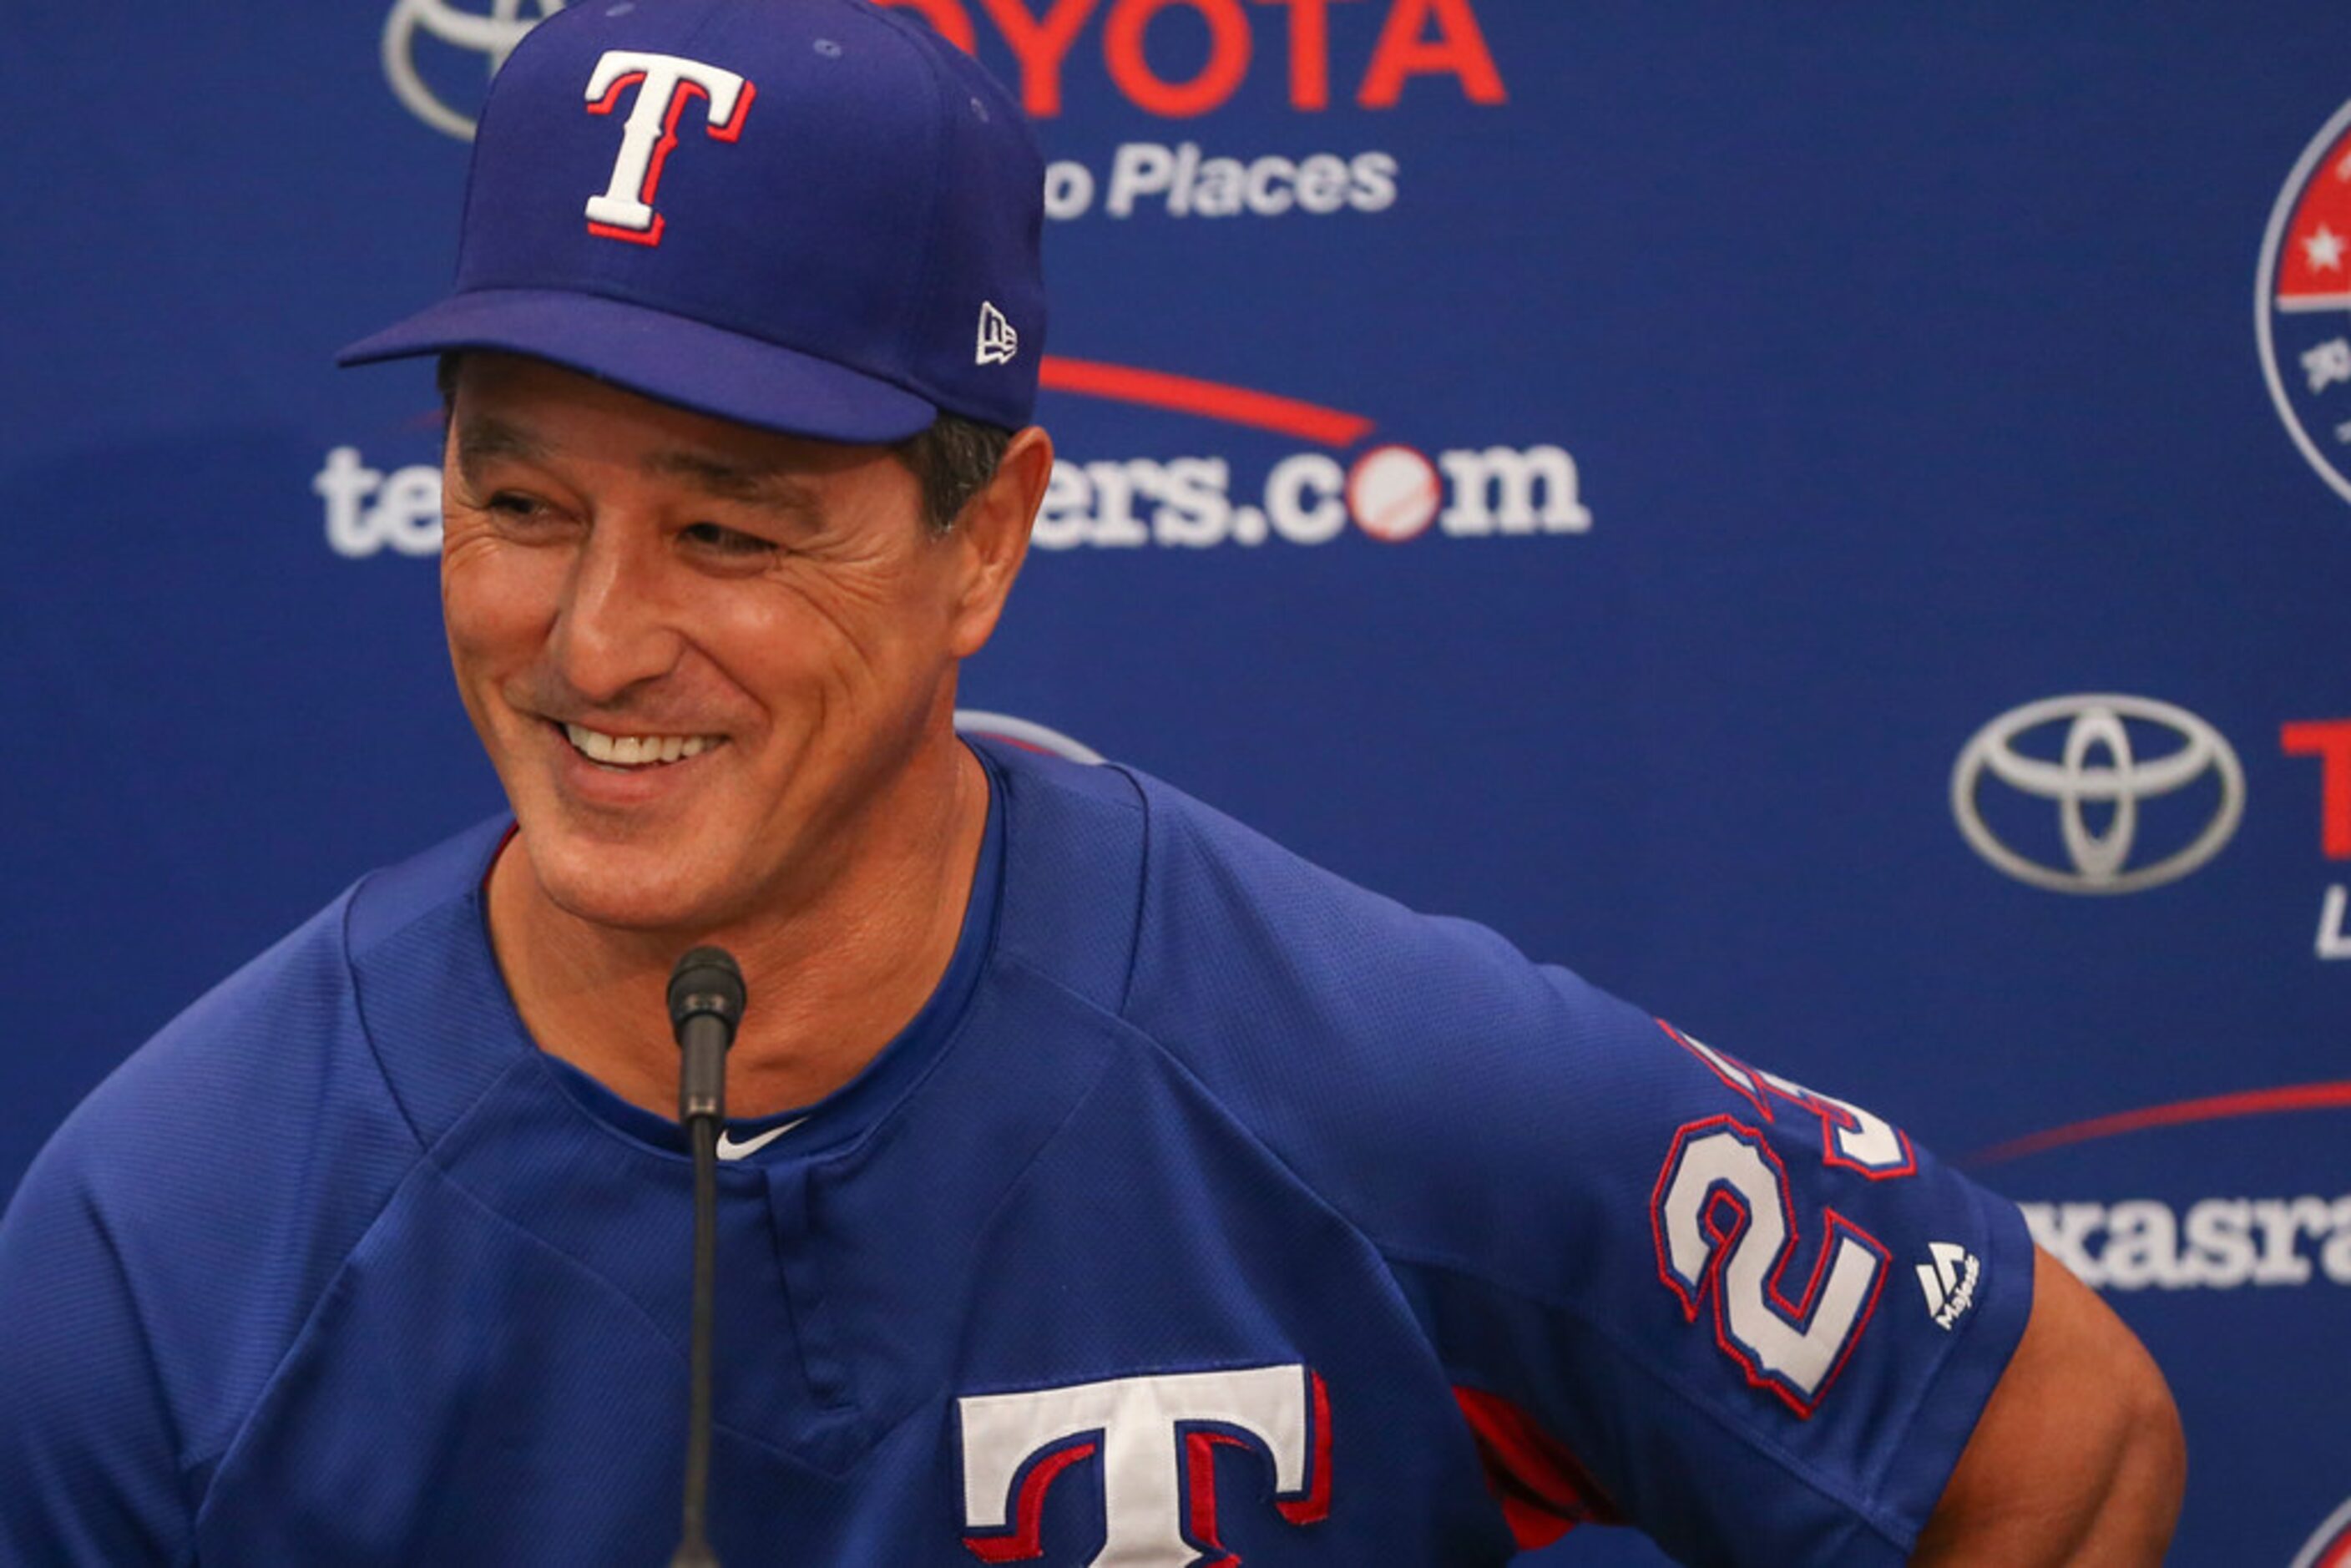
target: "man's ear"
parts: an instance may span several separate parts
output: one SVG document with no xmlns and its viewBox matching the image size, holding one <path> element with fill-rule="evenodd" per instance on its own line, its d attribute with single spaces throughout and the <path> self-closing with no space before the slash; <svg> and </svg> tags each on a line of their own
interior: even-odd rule
<svg viewBox="0 0 2351 1568">
<path fill-rule="evenodd" d="M 964 507 L 947 544 L 964 553 L 966 568 L 952 645 L 956 657 L 969 657 L 987 642 L 1026 556 L 1032 525 L 1050 479 L 1054 458 L 1051 439 L 1042 428 L 1031 425 L 1014 434 L 988 483 Z"/>
</svg>

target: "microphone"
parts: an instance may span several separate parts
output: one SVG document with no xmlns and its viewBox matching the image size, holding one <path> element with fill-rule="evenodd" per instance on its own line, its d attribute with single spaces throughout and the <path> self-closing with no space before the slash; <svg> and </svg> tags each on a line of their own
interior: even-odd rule
<svg viewBox="0 0 2351 1568">
<path fill-rule="evenodd" d="M 720 947 L 704 946 L 692 949 L 677 960 L 668 985 L 667 1001 L 672 1030 L 682 1053 L 679 1120 L 691 1130 L 697 1121 L 723 1122 L 725 1054 L 732 1043 L 747 1001 L 746 987 L 735 958 Z"/>
<path fill-rule="evenodd" d="M 737 962 L 721 948 L 703 946 L 685 953 L 674 967 L 666 996 L 674 1036 L 680 1049 L 679 1117 L 690 1138 L 694 1164 L 695 1233 L 689 1377 L 689 1416 L 681 1542 L 672 1559 L 672 1568 L 720 1568 L 705 1533 L 713 1417 L 712 1339 L 715 1305 L 716 1143 L 725 1114 L 725 1061 L 747 999 Z"/>
</svg>

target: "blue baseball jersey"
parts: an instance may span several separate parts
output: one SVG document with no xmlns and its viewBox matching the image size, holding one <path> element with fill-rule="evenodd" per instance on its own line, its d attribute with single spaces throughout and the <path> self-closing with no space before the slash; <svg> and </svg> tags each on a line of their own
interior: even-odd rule
<svg viewBox="0 0 2351 1568">
<path fill-rule="evenodd" d="M 1690 1563 L 1881 1564 L 1903 1562 L 2024 1327 L 2032 1255 L 2017 1211 L 1938 1164 L 1885 1120 L 1713 1050 L 1466 922 L 1422 916 L 1340 881 L 1154 780 L 983 745 L 993 812 L 959 950 L 925 1011 L 852 1083 L 799 1117 L 731 1128 L 721 1179 L 712 1541 L 730 1564 L 1485 1564 L 1591 1521 L 1629 1521 Z M 627 1105 L 536 1047 L 515 1013 L 488 945 L 482 885 L 506 825 L 491 822 L 358 886 L 171 1024 L 80 1106 L 23 1180 L 0 1233 L 0 1556 L 26 1563 L 660 1563 L 676 1541 L 684 1423 L 692 1176 L 674 1124 Z"/>
</svg>

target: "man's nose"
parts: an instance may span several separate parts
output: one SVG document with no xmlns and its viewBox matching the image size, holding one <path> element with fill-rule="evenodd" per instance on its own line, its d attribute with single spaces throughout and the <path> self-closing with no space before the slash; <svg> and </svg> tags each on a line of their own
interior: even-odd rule
<svg viewBox="0 0 2351 1568">
<path fill-rule="evenodd" d="M 675 667 L 684 645 L 659 538 L 651 531 L 601 522 L 591 528 L 574 564 L 570 581 L 550 637 L 550 649 L 560 674 L 581 697 L 597 704 L 614 703 L 635 686 L 661 678 Z"/>
</svg>

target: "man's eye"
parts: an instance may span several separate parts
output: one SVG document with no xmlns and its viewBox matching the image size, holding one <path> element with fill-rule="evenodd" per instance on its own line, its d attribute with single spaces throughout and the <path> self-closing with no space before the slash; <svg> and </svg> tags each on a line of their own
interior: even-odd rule
<svg viewBox="0 0 2351 1568">
<path fill-rule="evenodd" d="M 705 522 L 692 525 L 682 530 L 682 537 L 697 548 L 718 554 L 747 556 L 772 552 L 777 547 L 769 540 L 717 524 Z"/>
<path fill-rule="evenodd" d="M 512 492 L 499 492 L 491 496 L 485 504 L 485 509 L 503 517 L 522 520 L 528 520 L 542 517 L 546 511 L 545 506 L 534 497 Z"/>
</svg>

